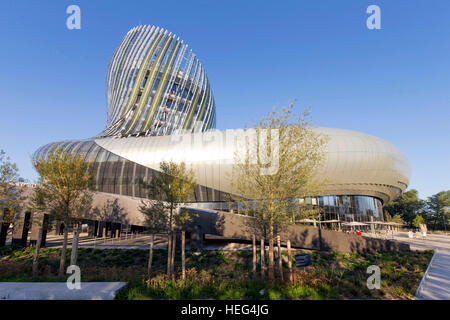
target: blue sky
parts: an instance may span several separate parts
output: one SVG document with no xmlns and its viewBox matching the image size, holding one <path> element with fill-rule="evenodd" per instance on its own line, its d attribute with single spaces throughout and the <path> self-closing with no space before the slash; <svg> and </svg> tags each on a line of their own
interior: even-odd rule
<svg viewBox="0 0 450 320">
<path fill-rule="evenodd" d="M 449 188 L 450 52 L 450 0 L 344 1 L 325 0 L 307 1 L 234 1 L 195 0 L 183 1 L 94 1 L 60 0 L 36 1 L 2 0 L 0 4 L 0 108 L 2 120 L 0 127 L 0 149 L 4 149 L 18 165 L 22 176 L 32 181 L 37 178 L 30 161 L 31 154 L 40 146 L 52 141 L 74 138 L 88 138 L 100 132 L 106 124 L 105 78 L 108 64 L 114 50 L 129 29 L 139 24 L 152 24 L 166 28 L 180 36 L 197 54 L 206 70 L 215 96 L 218 129 L 239 128 L 252 125 L 275 104 L 286 105 L 291 98 L 297 98 L 297 111 L 311 106 L 313 125 L 349 129 L 375 135 L 397 145 L 409 158 L 412 172 L 410 187 L 418 189 L 421 198 Z M 81 30 L 67 30 L 66 25 L 66 7 L 75 3 L 81 7 Z M 381 30 L 369 30 L 366 26 L 366 7 L 376 3 L 381 9 Z"/>
</svg>

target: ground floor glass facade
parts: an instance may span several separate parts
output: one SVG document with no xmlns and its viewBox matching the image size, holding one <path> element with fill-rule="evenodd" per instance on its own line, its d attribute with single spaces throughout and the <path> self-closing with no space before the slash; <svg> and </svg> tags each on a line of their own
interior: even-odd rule
<svg viewBox="0 0 450 320">
<path fill-rule="evenodd" d="M 314 208 L 320 208 L 320 221 L 335 220 L 339 220 L 343 222 L 360 222 L 383 221 L 383 216 L 382 203 L 380 199 L 371 196 L 349 195 L 341 195 L 337 196 L 334 195 L 330 196 L 310 197 L 300 200 L 310 205 Z M 195 203 L 195 207 L 204 209 L 230 211 L 241 213 L 237 209 L 237 205 L 232 205 L 228 202 L 203 202 L 199 203 Z"/>
</svg>

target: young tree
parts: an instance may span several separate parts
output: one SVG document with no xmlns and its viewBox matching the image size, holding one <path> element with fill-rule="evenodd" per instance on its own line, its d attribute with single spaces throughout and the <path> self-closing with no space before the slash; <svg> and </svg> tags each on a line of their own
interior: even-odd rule
<svg viewBox="0 0 450 320">
<path fill-rule="evenodd" d="M 403 221 L 407 223 L 409 226 L 413 226 L 413 221 L 417 214 L 421 213 L 424 209 L 425 203 L 424 201 L 419 199 L 417 190 L 413 189 L 403 193 L 401 196 L 387 204 L 384 208 L 391 216 L 400 215 Z"/>
<path fill-rule="evenodd" d="M 44 194 L 42 192 L 40 188 L 35 188 L 31 194 L 28 200 L 27 207 L 29 211 L 33 213 L 32 218 L 32 224 L 33 228 L 38 227 L 39 228 L 38 233 L 38 237 L 36 243 L 34 256 L 33 260 L 32 271 L 33 276 L 37 275 L 38 267 L 38 261 L 41 244 L 42 233 L 44 226 L 42 225 L 43 219 L 43 214 L 45 214 L 46 210 L 44 198 Z"/>
<path fill-rule="evenodd" d="M 419 225 L 425 224 L 425 220 L 421 215 L 417 215 L 413 220 L 412 224 L 414 224 L 412 225 L 418 228 L 421 226 Z"/>
<path fill-rule="evenodd" d="M 269 113 L 255 126 L 255 130 L 247 130 L 248 138 L 245 148 L 235 155 L 235 164 L 232 176 L 232 184 L 237 196 L 233 196 L 234 200 L 246 206 L 253 216 L 253 228 L 260 234 L 265 235 L 269 242 L 269 279 L 274 279 L 274 238 L 284 227 L 295 222 L 299 216 L 316 215 L 317 211 L 310 209 L 302 199 L 318 193 L 323 181 L 313 180 L 313 173 L 323 160 L 324 154 L 323 148 L 328 138 L 316 134 L 309 126 L 308 110 L 299 116 L 295 116 L 292 111 L 293 103 L 286 108 L 275 108 Z M 269 153 L 272 159 L 269 164 L 266 157 Z"/>
<path fill-rule="evenodd" d="M 13 163 L 3 150 L 0 150 L 0 225 L 8 225 L 14 222 L 15 215 L 21 210 L 24 199 L 23 194 L 25 190 L 25 187 L 18 184 L 24 180 L 19 177 L 18 169 L 15 163 Z"/>
<path fill-rule="evenodd" d="M 187 201 L 192 194 L 195 186 L 194 175 L 192 170 L 187 170 L 184 161 L 179 164 L 172 161 L 168 162 L 163 161 L 160 165 L 161 173 L 153 176 L 149 183 L 140 181 L 144 188 L 148 190 L 148 197 L 155 200 L 151 201 L 143 201 L 139 209 L 146 216 L 146 224 L 152 233 L 161 232 L 167 232 L 168 236 L 168 250 L 167 273 L 169 277 L 173 276 L 175 250 L 175 230 L 184 226 L 192 222 L 192 214 L 185 210 L 180 210 L 179 206 Z"/>
<path fill-rule="evenodd" d="M 169 220 L 166 208 L 164 202 L 160 201 L 153 202 L 144 202 L 142 201 L 139 210 L 144 214 L 145 220 L 145 224 L 147 228 L 150 233 L 150 245 L 148 267 L 147 273 L 149 277 L 151 276 L 153 256 L 154 234 L 165 232 L 169 231 Z M 168 241 L 168 254 L 169 252 L 169 243 Z M 168 266 L 168 270 L 170 270 L 169 265 Z"/>
<path fill-rule="evenodd" d="M 385 211 L 384 217 L 386 222 L 393 222 L 397 223 L 404 224 L 404 222 L 400 215 L 398 214 L 391 216 L 388 211 Z"/>
<path fill-rule="evenodd" d="M 92 202 L 93 181 L 88 169 L 88 164 L 84 159 L 82 155 L 73 155 L 64 151 L 61 148 L 55 147 L 49 154 L 46 160 L 34 160 L 33 164 L 39 175 L 39 182 L 35 189 L 33 197 L 36 207 L 49 213 L 52 220 L 55 219 L 62 222 L 64 227 L 64 239 L 60 259 L 59 276 L 63 276 L 64 272 L 68 237 L 68 227 L 78 218 L 86 218 L 90 213 Z M 78 230 L 78 225 L 74 227 Z"/>
<path fill-rule="evenodd" d="M 433 224 L 433 230 L 442 229 L 446 230 L 447 226 L 447 222 L 450 217 L 449 209 L 450 205 L 450 190 L 442 191 L 428 198 L 426 203 L 427 209 L 427 214 L 428 220 Z"/>
</svg>

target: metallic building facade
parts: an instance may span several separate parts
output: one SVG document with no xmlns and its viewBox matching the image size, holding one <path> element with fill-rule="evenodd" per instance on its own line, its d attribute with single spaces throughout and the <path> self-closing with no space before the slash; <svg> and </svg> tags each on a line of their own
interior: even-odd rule
<svg viewBox="0 0 450 320">
<path fill-rule="evenodd" d="M 184 161 L 194 172 L 197 185 L 190 201 L 203 208 L 228 210 L 227 195 L 233 192 L 230 179 L 236 152 L 242 152 L 242 141 L 248 135 L 249 130 L 230 130 L 220 131 L 212 130 L 215 126 L 215 106 L 212 91 L 205 72 L 198 59 L 179 38 L 165 30 L 157 27 L 139 26 L 129 31 L 116 49 L 109 65 L 106 81 L 108 109 L 107 125 L 104 131 L 91 139 L 63 141 L 44 145 L 35 152 L 34 159 L 45 159 L 55 144 L 74 154 L 82 154 L 89 163 L 98 191 L 113 194 L 145 199 L 146 195 L 140 184 L 140 180 L 148 181 L 154 175 L 158 173 L 160 161 Z M 314 132 L 328 138 L 325 161 L 315 174 L 317 178 L 327 180 L 321 195 L 314 195 L 304 200 L 325 210 L 325 219 L 338 219 L 352 221 L 383 220 L 382 205 L 399 196 L 409 183 L 410 170 L 408 160 L 400 150 L 391 144 L 374 136 L 347 130 L 315 127 Z"/>
<path fill-rule="evenodd" d="M 186 132 L 201 132 L 215 127 L 215 108 L 213 94 L 205 71 L 195 54 L 175 35 L 161 28 L 153 26 L 140 26 L 130 30 L 123 39 L 114 53 L 109 65 L 106 80 L 108 110 L 107 125 L 105 129 L 99 136 L 143 136 L 166 135 L 182 130 Z"/>
</svg>

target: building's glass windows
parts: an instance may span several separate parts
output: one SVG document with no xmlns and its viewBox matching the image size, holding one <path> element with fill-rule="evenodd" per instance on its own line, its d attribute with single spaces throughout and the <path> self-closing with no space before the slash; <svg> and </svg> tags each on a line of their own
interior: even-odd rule
<svg viewBox="0 0 450 320">
<path fill-rule="evenodd" d="M 374 221 L 383 221 L 382 208 L 382 201 L 376 198 L 368 196 L 357 196 L 351 195 L 349 196 L 324 196 L 316 198 L 308 197 L 304 199 L 298 199 L 299 203 L 309 204 L 316 208 L 321 208 L 320 220 L 322 221 L 339 220 L 343 222 L 370 222 L 372 216 Z M 194 202 L 193 206 L 201 208 L 207 208 L 213 210 L 218 210 L 229 211 L 233 208 L 236 213 L 236 205 L 232 203 L 223 200 L 216 202 L 212 202 L 209 198 L 207 202 L 204 197 L 202 201 L 200 198 L 203 194 L 205 188 L 200 186 L 195 187 L 196 199 L 190 201 Z M 325 205 L 325 203 L 330 203 L 330 201 L 341 201 L 342 204 L 335 205 L 337 202 L 331 202 L 331 205 Z M 351 203 L 353 205 L 344 205 L 345 202 Z M 318 205 L 312 204 L 315 200 Z M 325 223 L 325 229 L 327 226 Z"/>
<path fill-rule="evenodd" d="M 135 165 L 133 162 L 127 161 L 126 160 L 122 180 L 122 194 L 126 195 L 131 196 L 133 195 L 132 188 L 133 173 Z"/>
<path fill-rule="evenodd" d="M 320 197 L 318 198 L 319 202 L 319 206 L 324 206 L 324 197 Z"/>
<path fill-rule="evenodd" d="M 120 187 L 121 181 L 120 176 L 122 171 L 123 163 L 119 157 L 115 162 L 112 170 L 113 170 L 112 174 L 111 187 L 112 193 L 116 194 L 120 194 Z"/>
<path fill-rule="evenodd" d="M 353 221 L 359 221 L 361 222 L 370 221 L 372 215 L 374 220 L 383 220 L 381 200 L 368 196 L 357 196 L 351 195 L 349 196 L 327 196 L 319 197 L 318 207 L 322 209 L 322 220 L 341 220 L 350 222 Z"/>
</svg>

